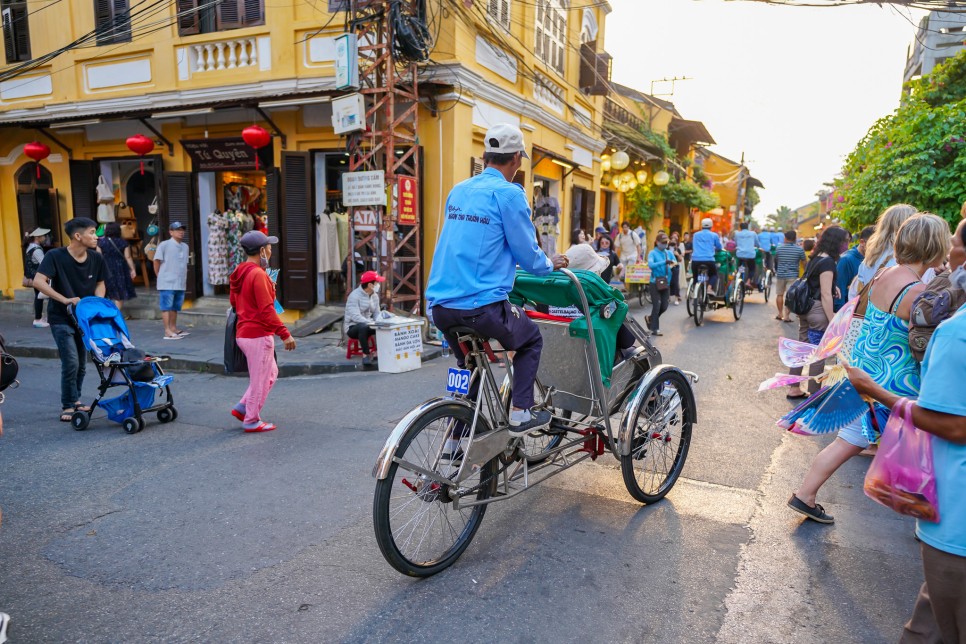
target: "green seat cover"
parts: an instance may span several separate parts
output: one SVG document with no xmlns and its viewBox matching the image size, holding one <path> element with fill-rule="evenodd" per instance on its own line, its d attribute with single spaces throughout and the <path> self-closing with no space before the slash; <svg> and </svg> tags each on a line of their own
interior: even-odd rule
<svg viewBox="0 0 966 644">
<path fill-rule="evenodd" d="M 626 316 L 628 308 L 620 291 L 610 286 L 596 272 L 574 269 L 573 273 L 577 276 L 589 304 L 602 377 L 605 385 L 609 386 L 617 343 L 617 333 Z M 518 270 L 513 289 L 509 295 L 510 302 L 519 305 L 529 302 L 561 307 L 574 306 L 581 308 L 580 298 L 575 285 L 564 273 L 556 271 L 544 276 L 537 276 Z M 569 329 L 571 337 L 589 338 L 585 317 L 580 317 L 571 322 Z M 613 303 L 617 307 L 609 318 L 602 316 L 602 308 Z"/>
</svg>

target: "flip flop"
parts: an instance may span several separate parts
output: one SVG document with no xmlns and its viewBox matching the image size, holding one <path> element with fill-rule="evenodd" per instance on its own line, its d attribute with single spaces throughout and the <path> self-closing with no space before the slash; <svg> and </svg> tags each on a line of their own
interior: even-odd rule
<svg viewBox="0 0 966 644">
<path fill-rule="evenodd" d="M 791 400 L 798 400 L 807 399 L 810 395 L 806 393 L 800 393 L 798 394 L 790 394 L 786 395 L 786 399 Z"/>
<path fill-rule="evenodd" d="M 90 413 L 91 409 L 90 407 L 80 403 L 75 403 L 74 407 L 74 411 L 81 411 Z"/>
<path fill-rule="evenodd" d="M 74 412 L 74 408 L 67 408 L 62 410 L 62 412 L 59 418 L 60 422 L 70 422 L 72 415 Z"/>
<path fill-rule="evenodd" d="M 276 425 L 263 421 L 255 427 L 249 428 L 245 428 L 244 431 L 246 433 L 255 433 L 268 432 L 277 429 Z"/>
</svg>

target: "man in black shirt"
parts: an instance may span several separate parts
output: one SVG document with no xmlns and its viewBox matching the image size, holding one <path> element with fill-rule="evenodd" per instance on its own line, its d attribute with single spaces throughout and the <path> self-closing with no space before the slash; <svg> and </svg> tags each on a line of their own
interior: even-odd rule
<svg viewBox="0 0 966 644">
<path fill-rule="evenodd" d="M 107 271 L 103 258 L 96 250 L 97 246 L 96 223 L 88 218 L 74 218 L 66 223 L 65 230 L 70 243 L 67 247 L 53 249 L 45 255 L 34 279 L 34 285 L 37 290 L 49 296 L 48 321 L 59 352 L 62 365 L 61 398 L 62 406 L 61 422 L 69 422 L 72 413 L 76 410 L 88 410 L 80 401 L 81 390 L 86 370 L 86 352 L 80 331 L 74 326 L 67 311 L 67 305 L 79 302 L 81 298 L 91 296 L 104 297 L 106 290 L 105 282 Z"/>
</svg>

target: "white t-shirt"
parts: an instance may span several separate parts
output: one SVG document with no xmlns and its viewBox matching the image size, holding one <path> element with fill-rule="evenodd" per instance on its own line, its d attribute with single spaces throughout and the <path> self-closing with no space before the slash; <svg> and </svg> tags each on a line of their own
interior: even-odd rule
<svg viewBox="0 0 966 644">
<path fill-rule="evenodd" d="M 609 266 L 609 262 L 606 258 L 600 257 L 590 244 L 584 243 L 572 245 L 564 254 L 568 257 L 570 269 L 589 270 L 593 271 L 599 274 Z"/>
<path fill-rule="evenodd" d="M 170 238 L 158 244 L 154 259 L 161 262 L 157 277 L 157 287 L 158 291 L 165 290 L 186 291 L 186 278 L 189 253 L 189 248 L 187 244 Z"/>
</svg>

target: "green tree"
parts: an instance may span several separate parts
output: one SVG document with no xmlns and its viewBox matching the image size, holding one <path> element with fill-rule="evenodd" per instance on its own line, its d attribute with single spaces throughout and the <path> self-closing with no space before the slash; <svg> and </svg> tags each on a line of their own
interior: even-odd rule
<svg viewBox="0 0 966 644">
<path fill-rule="evenodd" d="M 936 213 L 951 222 L 958 221 L 961 204 L 966 200 L 966 120 L 966 51 L 962 51 L 929 74 L 908 84 L 910 94 L 893 114 L 877 121 L 846 159 L 841 178 L 836 181 L 837 201 L 834 213 L 850 228 L 855 229 L 873 223 L 881 211 L 895 203 L 910 203 L 921 210 Z"/>
<path fill-rule="evenodd" d="M 766 226 L 778 229 L 783 231 L 795 228 L 797 225 L 797 218 L 793 210 L 786 206 L 782 206 L 777 209 L 775 213 L 769 214 L 766 218 Z"/>
</svg>

